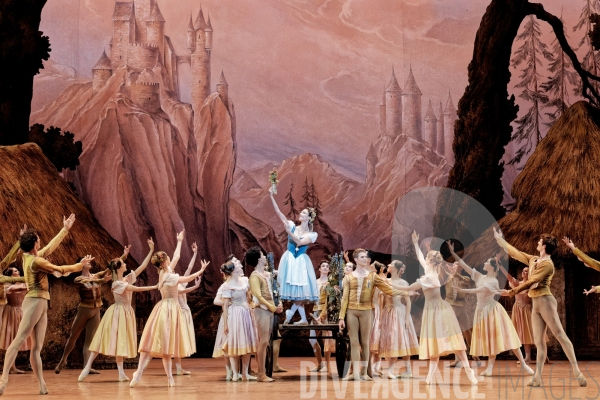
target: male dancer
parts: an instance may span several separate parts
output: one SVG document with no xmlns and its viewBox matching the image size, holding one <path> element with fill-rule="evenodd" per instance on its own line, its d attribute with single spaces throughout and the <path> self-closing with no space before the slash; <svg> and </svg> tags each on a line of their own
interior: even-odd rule
<svg viewBox="0 0 600 400">
<path fill-rule="evenodd" d="M 68 219 L 63 217 L 63 229 L 51 241 L 46 247 L 40 249 L 40 239 L 36 231 L 28 230 L 20 236 L 20 246 L 23 251 L 23 270 L 28 291 L 23 304 L 23 317 L 15 338 L 7 350 L 5 357 L 3 372 L 0 381 L 0 395 L 4 393 L 9 377 L 9 371 L 14 363 L 19 349 L 28 337 L 32 337 L 32 347 L 30 351 L 30 363 L 39 383 L 39 394 L 49 394 L 43 376 L 43 368 L 40 354 L 44 341 L 47 324 L 47 314 L 49 295 L 48 273 L 58 272 L 64 274 L 70 272 L 78 272 L 82 270 L 83 265 L 88 265 L 93 259 L 90 255 L 84 257 L 80 263 L 67 266 L 56 266 L 43 258 L 53 252 L 68 233 L 75 220 L 75 215 L 71 214 Z"/>
<path fill-rule="evenodd" d="M 258 246 L 254 246 L 247 251 L 245 255 L 246 264 L 255 268 L 249 278 L 250 288 L 255 306 L 254 313 L 259 336 L 259 344 L 257 352 L 258 374 L 258 382 L 272 382 L 275 380 L 266 376 L 266 353 L 272 331 L 274 313 L 279 313 L 283 312 L 283 307 L 281 302 L 276 306 L 274 303 L 270 279 L 270 274 L 264 270 L 267 263 L 267 259 Z"/>
<path fill-rule="evenodd" d="M 529 276 L 527 280 L 511 290 L 504 290 L 500 292 L 503 296 L 512 296 L 529 288 L 528 296 L 532 298 L 532 318 L 534 339 L 537 350 L 537 361 L 535 373 L 532 380 L 526 385 L 537 387 L 542 385 L 542 372 L 547 350 L 545 338 L 546 328 L 549 328 L 560 344 L 570 362 L 575 376 L 581 386 L 587 386 L 587 380 L 578 368 L 577 361 L 572 343 L 567 336 L 561 324 L 557 311 L 557 302 L 550 290 L 551 281 L 554 274 L 554 265 L 550 256 L 555 253 L 558 243 L 556 238 L 547 234 L 542 234 L 538 242 L 537 249 L 539 256 L 530 255 L 516 249 L 504 240 L 501 233 L 494 228 L 494 235 L 499 245 L 508 252 L 509 256 L 529 266 Z"/>
</svg>

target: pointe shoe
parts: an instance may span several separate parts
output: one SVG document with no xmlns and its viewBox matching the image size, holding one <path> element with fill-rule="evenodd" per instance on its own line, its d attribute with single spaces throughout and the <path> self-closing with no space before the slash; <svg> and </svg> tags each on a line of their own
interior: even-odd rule
<svg viewBox="0 0 600 400">
<path fill-rule="evenodd" d="M 301 321 L 297 321 L 292 324 L 292 325 L 297 326 L 303 326 L 308 325 L 308 321 L 306 320 L 299 320 Z"/>
<path fill-rule="evenodd" d="M 185 375 L 191 375 L 191 372 L 186 370 L 180 369 L 179 369 L 176 371 L 176 375 L 180 376 Z"/>
<path fill-rule="evenodd" d="M 130 380 L 124 373 L 123 375 L 119 375 L 119 379 L 118 377 L 119 382 L 126 382 Z"/>
<path fill-rule="evenodd" d="M 0 381 L 0 395 L 3 395 L 4 392 L 6 387 L 6 382 L 2 381 Z"/>
<path fill-rule="evenodd" d="M 320 372 L 325 373 L 329 372 L 328 371 L 328 370 L 327 366 L 325 366 L 321 368 Z"/>
<path fill-rule="evenodd" d="M 232 372 L 231 368 L 227 367 L 226 368 L 226 381 L 231 381 L 233 376 L 232 377 Z"/>
<path fill-rule="evenodd" d="M 59 362 L 55 368 L 54 370 L 55 374 L 60 374 L 61 370 L 65 367 L 66 363 L 67 362 Z"/>
<path fill-rule="evenodd" d="M 290 311 L 289 309 L 285 311 L 285 316 L 286 316 L 285 320 L 283 324 L 285 325 L 289 324 L 291 319 L 293 315 L 291 313 L 291 309 Z"/>
<path fill-rule="evenodd" d="M 264 375 L 262 376 L 257 378 L 257 381 L 260 382 L 274 382 L 275 380 L 271 378 L 266 375 Z"/>
<path fill-rule="evenodd" d="M 100 372 L 94 369 L 90 369 L 89 375 L 90 374 L 100 374 Z"/>
<path fill-rule="evenodd" d="M 402 373 L 399 376 L 400 379 L 412 379 L 413 377 L 413 376 L 412 372 L 407 372 L 409 371 Z"/>
<path fill-rule="evenodd" d="M 578 376 L 576 378 L 578 381 L 580 386 L 582 387 L 586 387 L 587 385 L 587 381 L 585 377 L 581 371 Z"/>
<path fill-rule="evenodd" d="M 385 377 L 388 379 L 395 379 L 399 378 L 397 376 L 390 373 Z"/>
<path fill-rule="evenodd" d="M 429 373 L 426 377 L 425 382 L 426 385 L 431 385 L 433 380 L 433 375 L 429 375 Z"/>
<path fill-rule="evenodd" d="M 309 371 L 310 372 L 320 372 L 322 370 L 322 366 L 317 366 L 317 367 Z"/>
<path fill-rule="evenodd" d="M 475 375 L 475 373 L 473 369 L 469 368 L 465 368 L 465 371 L 468 378 L 472 385 L 478 385 L 478 381 Z"/>
<path fill-rule="evenodd" d="M 541 385 L 541 381 L 533 379 L 525 385 L 527 386 L 536 387 L 540 387 Z"/>
<path fill-rule="evenodd" d="M 47 395 L 49 393 L 47 388 L 45 382 L 41 384 L 40 383 L 40 387 L 39 394 L 42 395 Z"/>
<path fill-rule="evenodd" d="M 492 376 L 492 371 L 485 369 L 487 370 L 482 371 L 480 374 L 480 376 L 484 376 L 487 377 Z"/>
<path fill-rule="evenodd" d="M 133 375 L 133 379 L 131 381 L 129 386 L 132 388 L 136 386 L 139 382 L 141 378 L 140 374 L 136 371 Z"/>
<path fill-rule="evenodd" d="M 175 386 L 175 382 L 173 377 L 169 378 L 168 379 L 167 386 L 169 387 L 173 387 Z"/>
<path fill-rule="evenodd" d="M 349 374 L 349 375 L 343 378 L 342 377 L 342 381 L 349 381 L 360 380 L 360 377 L 355 377 L 354 374 Z"/>
<path fill-rule="evenodd" d="M 257 381 L 257 377 L 253 375 L 246 375 L 245 378 L 248 381 Z"/>
<path fill-rule="evenodd" d="M 273 368 L 273 372 L 281 373 L 288 372 L 288 370 L 283 368 L 279 366 L 277 366 Z"/>
<path fill-rule="evenodd" d="M 89 372 L 88 370 L 87 372 L 85 368 L 81 373 L 78 378 L 78 382 L 81 382 L 88 376 Z"/>
<path fill-rule="evenodd" d="M 521 367 L 521 369 L 524 369 L 527 374 L 530 375 L 534 375 L 534 370 L 525 363 Z"/>
<path fill-rule="evenodd" d="M 366 381 L 373 381 L 373 378 L 365 374 L 366 375 L 361 375 L 360 378 L 361 380 Z"/>
</svg>

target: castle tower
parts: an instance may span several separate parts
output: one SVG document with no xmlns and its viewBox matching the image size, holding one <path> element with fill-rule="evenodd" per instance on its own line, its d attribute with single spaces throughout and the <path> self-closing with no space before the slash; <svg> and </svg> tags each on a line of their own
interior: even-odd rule
<svg viewBox="0 0 600 400">
<path fill-rule="evenodd" d="M 213 29 L 212 28 L 210 19 L 210 15 L 208 14 L 207 26 L 205 30 L 206 40 L 205 46 L 206 50 L 210 51 L 212 48 Z"/>
<path fill-rule="evenodd" d="M 380 136 L 384 136 L 386 133 L 386 107 L 385 103 L 386 101 L 386 97 L 385 86 L 384 88 L 382 101 L 379 105 L 380 121 Z"/>
<path fill-rule="evenodd" d="M 401 89 L 395 76 L 394 70 L 392 67 L 392 75 L 389 84 L 385 91 L 386 119 L 386 135 L 392 138 L 395 138 L 402 133 L 402 112 Z"/>
<path fill-rule="evenodd" d="M 449 96 L 443 113 L 444 127 L 445 150 L 444 153 L 447 160 L 449 164 L 454 164 L 455 161 L 452 147 L 454 136 L 454 123 L 457 118 L 457 114 L 451 97 L 449 92 Z"/>
<path fill-rule="evenodd" d="M 225 78 L 224 73 L 223 71 L 222 71 L 219 82 L 216 86 L 217 90 L 218 93 L 226 107 L 228 107 L 229 102 L 228 95 L 228 84 Z"/>
<path fill-rule="evenodd" d="M 92 95 L 96 94 L 106 83 L 108 79 L 112 76 L 112 71 L 111 60 L 107 56 L 104 50 L 102 55 L 98 61 L 92 69 Z"/>
<path fill-rule="evenodd" d="M 443 156 L 445 153 L 445 143 L 444 134 L 443 111 L 443 106 L 441 101 L 440 100 L 439 110 L 438 115 L 439 113 L 439 117 L 437 119 L 437 152 L 438 154 Z"/>
<path fill-rule="evenodd" d="M 367 187 L 371 186 L 375 179 L 376 167 L 378 160 L 376 152 L 372 143 L 371 144 L 366 158 L 367 162 L 367 177 L 366 179 Z"/>
<path fill-rule="evenodd" d="M 425 138 L 428 143 L 433 151 L 437 151 L 437 118 L 434 113 L 432 105 L 431 100 L 429 100 L 429 105 L 425 117 Z"/>
<path fill-rule="evenodd" d="M 134 0 L 135 18 L 135 23 L 136 27 L 135 31 L 134 42 L 139 43 L 148 43 L 146 21 L 149 17 L 156 4 L 156 0 Z"/>
<path fill-rule="evenodd" d="M 134 42 L 135 34 L 135 11 L 132 3 L 122 2 L 115 2 L 115 5 L 113 15 L 113 35 L 111 53 L 113 71 L 121 65 L 126 65 L 127 61 L 128 44 Z"/>
<path fill-rule="evenodd" d="M 195 29 L 193 23 L 191 14 L 190 13 L 190 18 L 188 26 L 187 35 L 187 42 L 188 48 L 190 52 L 194 52 L 196 46 L 195 37 Z"/>
<path fill-rule="evenodd" d="M 192 82 L 191 87 L 192 107 L 195 112 L 199 112 L 205 100 L 211 92 L 210 81 L 211 76 L 210 71 L 210 51 L 206 49 L 206 34 L 205 30 L 207 27 L 201 7 L 194 24 L 195 36 L 195 48 L 191 55 L 191 68 Z"/>
<path fill-rule="evenodd" d="M 164 46 L 165 42 L 164 34 L 165 20 L 161 13 L 157 2 L 153 8 L 149 16 L 146 20 L 146 25 L 147 43 L 158 46 L 160 54 L 159 55 L 159 59 L 162 64 L 164 64 L 165 50 Z"/>
<path fill-rule="evenodd" d="M 146 110 L 153 112 L 158 112 L 160 109 L 160 96 L 159 83 L 155 82 L 135 82 L 130 87 L 130 96 L 131 100 Z"/>
<path fill-rule="evenodd" d="M 422 136 L 421 99 L 422 93 L 418 87 L 411 68 L 410 67 L 409 73 L 402 95 L 402 132 L 407 135 L 409 135 L 419 142 L 423 140 Z"/>
</svg>

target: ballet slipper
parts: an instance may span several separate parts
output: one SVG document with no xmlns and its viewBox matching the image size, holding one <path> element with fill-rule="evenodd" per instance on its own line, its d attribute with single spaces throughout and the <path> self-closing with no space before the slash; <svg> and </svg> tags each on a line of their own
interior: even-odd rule
<svg viewBox="0 0 600 400">
<path fill-rule="evenodd" d="M 249 374 L 245 376 L 245 379 L 248 381 L 257 381 L 257 377 L 253 375 L 249 375 Z"/>
<path fill-rule="evenodd" d="M 11 374 L 25 374 L 25 371 L 20 370 L 16 368 L 12 368 L 9 372 Z"/>
<path fill-rule="evenodd" d="M 397 376 L 390 373 L 388 373 L 387 378 L 388 379 L 397 379 Z"/>
<path fill-rule="evenodd" d="M 141 377 L 137 370 L 133 375 L 133 379 L 131 381 L 129 386 L 132 388 L 136 386 L 139 382 L 141 378 Z"/>
<path fill-rule="evenodd" d="M 400 379 L 412 379 L 413 377 L 413 376 L 412 372 L 407 372 L 409 371 L 402 373 L 399 376 Z"/>
<path fill-rule="evenodd" d="M 323 366 L 322 362 L 320 365 L 313 369 L 308 372 L 320 372 L 322 370 Z"/>
<path fill-rule="evenodd" d="M 469 367 L 465 367 L 465 372 L 468 378 L 472 385 L 478 385 L 478 381 L 475 375 L 475 374 L 474 370 Z"/>
<path fill-rule="evenodd" d="M 175 382 L 173 377 L 169 377 L 171 378 L 168 378 L 167 386 L 169 387 L 173 387 L 175 386 Z"/>
<path fill-rule="evenodd" d="M 428 374 L 426 377 L 425 382 L 426 385 L 431 385 L 432 383 L 433 377 L 433 373 L 432 375 Z"/>
<path fill-rule="evenodd" d="M 460 367 L 459 364 L 460 364 L 460 360 L 455 360 L 451 362 L 448 366 L 449 367 Z"/>
<path fill-rule="evenodd" d="M 55 374 L 60 374 L 61 370 L 65 367 L 66 363 L 66 361 L 62 361 L 64 362 L 59 362 L 55 368 L 54 370 Z"/>
<path fill-rule="evenodd" d="M 308 321 L 306 320 L 300 320 L 298 321 L 293 323 L 292 325 L 297 326 L 303 326 L 308 325 Z"/>
<path fill-rule="evenodd" d="M 90 369 L 89 375 L 90 374 L 100 374 L 100 372 L 94 369 Z"/>
<path fill-rule="evenodd" d="M 119 382 L 126 382 L 130 380 L 129 377 L 128 377 L 124 374 L 119 374 L 119 379 L 118 377 Z"/>
<path fill-rule="evenodd" d="M 183 369 L 181 368 L 177 368 L 176 375 L 178 376 L 187 375 L 191 375 L 191 372 Z"/>
<path fill-rule="evenodd" d="M 577 379 L 580 386 L 582 387 L 586 387 L 587 385 L 587 381 L 585 377 L 581 371 L 578 376 L 575 378 Z"/>
<path fill-rule="evenodd" d="M 41 382 L 40 385 L 39 394 L 42 395 L 47 395 L 49 393 L 45 382 Z"/>
<path fill-rule="evenodd" d="M 3 395 L 4 392 L 6 387 L 6 382 L 0 380 L 0 395 Z"/>
<path fill-rule="evenodd" d="M 366 381 L 373 381 L 373 378 L 367 375 L 361 375 L 360 378 L 361 380 Z"/>
<path fill-rule="evenodd" d="M 323 366 L 325 367 L 321 368 L 320 372 L 324 373 L 322 372 L 327 373 L 328 371 L 328 370 L 327 366 Z"/>
<path fill-rule="evenodd" d="M 78 382 L 82 382 L 88 375 L 89 374 L 89 370 L 83 369 L 81 373 L 78 378 Z"/>
<path fill-rule="evenodd" d="M 273 372 L 281 373 L 288 372 L 288 370 L 283 368 L 279 366 L 277 366 L 273 368 Z"/>
<path fill-rule="evenodd" d="M 525 385 L 527 386 L 536 387 L 540 387 L 541 385 L 541 381 L 537 380 L 535 378 L 533 379 Z"/>
<path fill-rule="evenodd" d="M 232 371 L 230 367 L 226 366 L 226 381 L 231 381 L 232 379 Z"/>
<path fill-rule="evenodd" d="M 289 309 L 285 311 L 285 316 L 286 316 L 285 320 L 283 324 L 285 325 L 289 324 L 291 319 L 293 315 L 289 315 L 291 314 L 291 309 L 290 311 Z"/>
<path fill-rule="evenodd" d="M 525 363 L 520 367 L 529 375 L 534 375 L 534 370 L 531 368 Z"/>
<path fill-rule="evenodd" d="M 263 377 L 258 377 L 257 380 L 259 382 L 274 382 L 275 380 L 271 378 L 266 375 L 261 376 Z"/>
<path fill-rule="evenodd" d="M 360 380 L 360 377 L 358 377 L 353 374 L 349 374 L 349 375 L 343 378 L 342 377 L 342 381 L 349 381 Z"/>
<path fill-rule="evenodd" d="M 484 376 L 487 377 L 492 376 L 492 372 L 493 371 L 485 369 L 487 370 L 482 371 L 480 374 L 480 376 Z"/>
</svg>

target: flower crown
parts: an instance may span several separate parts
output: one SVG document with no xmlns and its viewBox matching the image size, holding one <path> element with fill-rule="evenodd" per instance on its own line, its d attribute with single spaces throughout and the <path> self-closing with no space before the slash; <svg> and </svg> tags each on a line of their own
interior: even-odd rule
<svg viewBox="0 0 600 400">
<path fill-rule="evenodd" d="M 307 208 L 308 211 L 310 216 L 309 221 L 310 223 L 314 223 L 314 221 L 316 218 L 317 214 L 315 209 L 311 207 Z"/>
</svg>

